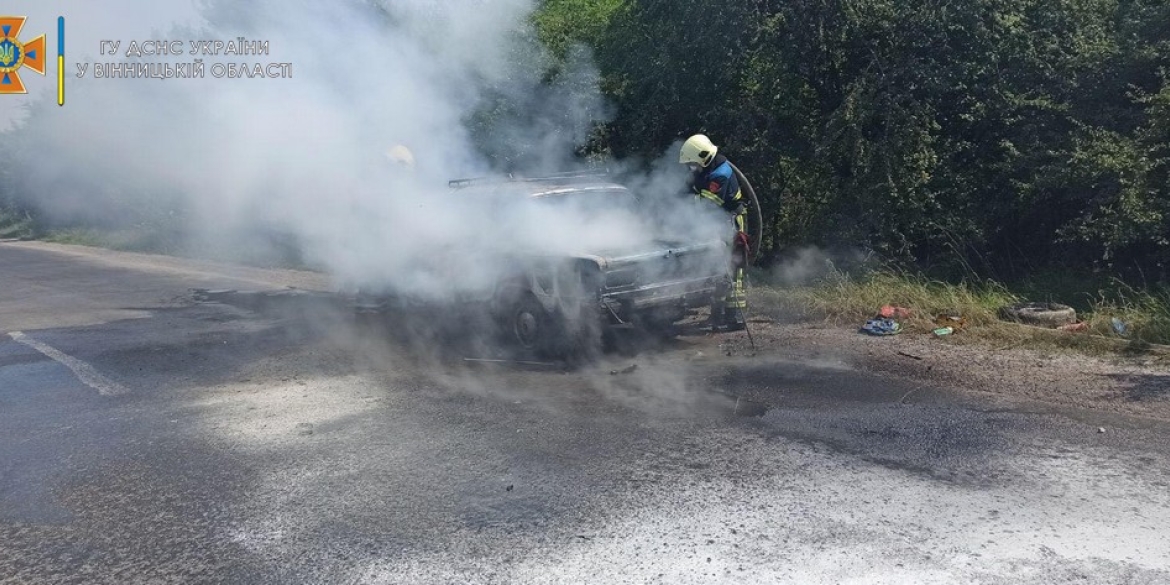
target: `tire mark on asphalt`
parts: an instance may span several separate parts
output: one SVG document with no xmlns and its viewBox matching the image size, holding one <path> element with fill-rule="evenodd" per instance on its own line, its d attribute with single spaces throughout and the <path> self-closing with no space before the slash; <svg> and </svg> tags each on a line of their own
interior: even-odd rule
<svg viewBox="0 0 1170 585">
<path fill-rule="evenodd" d="M 28 337 L 18 330 L 8 334 L 15 341 L 32 348 L 70 369 L 81 382 L 94 389 L 102 396 L 118 396 L 128 394 L 129 389 L 105 377 L 90 365 L 78 359 L 72 357 L 48 345 Z"/>
</svg>

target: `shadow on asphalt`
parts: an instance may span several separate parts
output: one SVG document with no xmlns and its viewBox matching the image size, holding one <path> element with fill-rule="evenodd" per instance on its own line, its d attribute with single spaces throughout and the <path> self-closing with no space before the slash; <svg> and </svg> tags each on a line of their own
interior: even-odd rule
<svg viewBox="0 0 1170 585">
<path fill-rule="evenodd" d="M 1139 375 L 1116 374 L 1108 376 L 1127 386 L 1126 393 L 1126 399 L 1133 402 L 1166 400 L 1170 399 L 1170 374 L 1158 375 Z"/>
</svg>

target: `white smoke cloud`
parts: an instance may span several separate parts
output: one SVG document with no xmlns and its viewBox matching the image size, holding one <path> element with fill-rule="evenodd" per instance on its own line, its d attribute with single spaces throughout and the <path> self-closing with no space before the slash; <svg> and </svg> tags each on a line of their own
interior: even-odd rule
<svg viewBox="0 0 1170 585">
<path fill-rule="evenodd" d="M 875 267 L 871 253 L 867 253 L 860 249 L 842 245 L 830 250 L 814 247 L 803 247 L 790 250 L 780 257 L 768 271 L 770 282 L 786 287 L 806 286 L 829 279 L 839 278 L 845 275 L 860 275 Z"/>
<path fill-rule="evenodd" d="M 127 216 L 169 217 L 189 248 L 248 257 L 277 233 L 293 240 L 311 264 L 331 271 L 341 283 L 395 287 L 433 296 L 451 288 L 443 275 L 469 285 L 490 281 L 507 268 L 458 251 L 515 248 L 553 253 L 630 247 L 655 236 L 622 207 L 569 214 L 546 207 L 507 209 L 447 188 L 449 178 L 482 175 L 496 168 L 534 172 L 563 169 L 608 109 L 597 88 L 598 74 L 585 51 L 573 51 L 552 84 L 543 79 L 552 61 L 536 41 L 528 19 L 535 0 L 348 0 L 328 3 L 305 0 L 203 0 L 200 4 L 120 0 L 125 5 L 54 3 L 71 24 L 69 72 L 79 63 L 122 61 L 98 53 L 98 40 L 117 40 L 124 54 L 132 41 L 235 40 L 267 41 L 269 55 L 217 57 L 191 55 L 131 58 L 130 62 L 189 63 L 200 57 L 207 73 L 198 79 L 70 79 L 67 107 L 59 108 L 45 101 L 17 134 L 22 143 L 21 187 L 48 216 L 67 222 L 124 222 Z M 719 236 L 726 223 L 706 222 L 698 209 L 680 208 L 658 214 L 662 229 L 685 238 Z M 291 79 L 213 78 L 213 63 L 291 63 Z M 683 189 L 679 167 L 668 156 L 651 174 L 635 179 L 635 191 L 649 195 Z M 413 173 L 390 166 L 382 154 L 395 143 L 409 146 L 418 164 Z M 40 3 L 26 7 L 42 25 L 56 21 Z M 487 145 L 495 159 L 487 159 L 476 145 Z M 443 271 L 413 269 L 446 263 Z M 120 6 L 118 20 L 105 13 Z"/>
</svg>

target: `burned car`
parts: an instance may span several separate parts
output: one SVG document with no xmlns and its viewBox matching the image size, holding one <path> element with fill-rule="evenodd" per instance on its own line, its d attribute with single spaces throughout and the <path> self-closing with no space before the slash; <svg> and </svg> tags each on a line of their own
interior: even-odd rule
<svg viewBox="0 0 1170 585">
<path fill-rule="evenodd" d="M 451 181 L 444 206 L 475 217 L 476 226 L 458 243 L 439 246 L 413 279 L 443 284 L 441 315 L 470 314 L 489 316 L 492 327 L 514 346 L 541 357 L 568 357 L 595 349 L 607 326 L 632 326 L 663 330 L 685 317 L 689 309 L 708 305 L 719 286 L 727 281 L 731 249 L 717 218 L 708 217 L 707 229 L 667 229 L 661 220 L 672 208 L 658 211 L 624 186 L 592 175 L 570 173 L 545 177 L 517 179 L 467 179 Z M 412 310 L 438 302 L 430 295 L 415 295 L 393 287 L 380 291 L 365 291 L 357 297 L 359 311 Z"/>
</svg>

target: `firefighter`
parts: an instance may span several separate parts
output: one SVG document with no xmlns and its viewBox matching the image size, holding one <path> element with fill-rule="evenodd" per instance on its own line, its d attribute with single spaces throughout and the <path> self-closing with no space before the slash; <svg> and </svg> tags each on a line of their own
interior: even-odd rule
<svg viewBox="0 0 1170 585">
<path fill-rule="evenodd" d="M 711 306 L 711 328 L 718 330 L 737 331 L 745 329 L 746 296 L 744 289 L 744 275 L 747 262 L 748 240 L 746 232 L 746 202 L 740 189 L 739 182 L 730 162 L 705 135 L 696 134 L 685 141 L 680 151 L 679 161 L 692 171 L 691 186 L 698 199 L 720 206 L 728 215 L 736 231 L 729 282 L 717 290 Z"/>
</svg>

